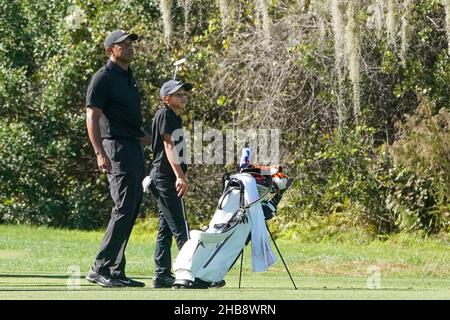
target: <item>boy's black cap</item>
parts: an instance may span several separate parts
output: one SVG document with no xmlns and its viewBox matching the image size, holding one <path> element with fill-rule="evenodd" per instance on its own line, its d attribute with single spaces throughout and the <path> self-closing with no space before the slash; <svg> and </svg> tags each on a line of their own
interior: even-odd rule
<svg viewBox="0 0 450 320">
<path fill-rule="evenodd" d="M 179 81 L 175 80 L 169 80 L 163 84 L 160 90 L 160 97 L 162 98 L 165 96 L 171 95 L 177 91 L 182 87 L 187 91 L 190 91 L 193 87 L 193 85 L 189 83 L 183 83 Z"/>
<path fill-rule="evenodd" d="M 128 38 L 129 38 L 133 41 L 135 41 L 139 38 L 137 34 L 130 34 L 127 32 L 123 30 L 118 29 L 113 31 L 109 33 L 104 42 L 104 45 L 105 49 L 106 49 L 112 46 L 113 44 L 122 42 L 123 41 Z"/>
</svg>

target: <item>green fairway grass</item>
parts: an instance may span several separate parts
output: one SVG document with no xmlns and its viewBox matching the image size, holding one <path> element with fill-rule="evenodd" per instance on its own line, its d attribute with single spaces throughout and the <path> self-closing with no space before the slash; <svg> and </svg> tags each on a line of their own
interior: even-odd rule
<svg viewBox="0 0 450 320">
<path fill-rule="evenodd" d="M 418 239 L 411 235 L 398 235 L 386 241 L 375 241 L 364 244 L 349 241 L 341 242 L 302 243 L 294 240 L 276 240 L 299 290 L 295 290 L 280 259 L 267 272 L 254 274 L 251 270 L 250 246 L 246 247 L 241 288 L 238 290 L 239 261 L 225 278 L 227 285 L 221 289 L 196 290 L 152 289 L 150 285 L 153 269 L 154 235 L 132 235 L 127 250 L 127 274 L 146 283 L 146 288 L 130 289 L 105 289 L 87 282 L 84 278 L 99 247 L 103 232 L 72 231 L 21 226 L 0 225 L 0 299 L 198 299 L 209 299 L 213 300 L 230 299 L 270 300 L 285 299 L 450 299 L 450 244 L 444 239 Z M 374 279 L 377 271 L 379 276 L 378 288 L 368 289 L 368 280 Z M 177 250 L 174 246 L 172 259 L 176 257 Z M 77 271 L 80 270 L 79 287 Z"/>
</svg>

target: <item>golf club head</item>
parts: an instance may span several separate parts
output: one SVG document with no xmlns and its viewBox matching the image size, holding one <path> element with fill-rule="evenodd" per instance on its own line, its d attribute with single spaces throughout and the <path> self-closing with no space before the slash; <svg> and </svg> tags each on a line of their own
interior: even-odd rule
<svg viewBox="0 0 450 320">
<path fill-rule="evenodd" d="M 179 60 L 174 63 L 173 65 L 176 67 L 186 62 L 186 58 L 183 58 Z"/>
<path fill-rule="evenodd" d="M 176 80 L 176 76 L 178 69 L 178 67 L 182 64 L 183 64 L 187 61 L 188 57 L 196 51 L 197 50 L 193 47 L 187 55 L 183 58 L 174 62 L 173 66 L 174 66 L 173 76 L 173 80 Z"/>
</svg>

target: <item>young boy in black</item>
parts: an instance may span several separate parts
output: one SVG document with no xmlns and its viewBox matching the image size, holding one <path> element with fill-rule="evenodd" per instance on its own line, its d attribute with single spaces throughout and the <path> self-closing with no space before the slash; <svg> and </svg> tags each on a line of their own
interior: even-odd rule
<svg viewBox="0 0 450 320">
<path fill-rule="evenodd" d="M 182 83 L 175 80 L 171 80 L 164 83 L 160 90 L 160 95 L 162 102 L 162 106 L 156 113 L 152 123 L 152 134 L 153 168 L 150 174 L 151 182 L 150 188 L 157 201 L 159 210 L 158 215 L 158 230 L 155 253 L 155 270 L 153 280 L 153 288 L 161 288 L 172 287 L 174 280 L 171 270 L 171 252 L 172 236 L 174 236 L 179 250 L 188 239 L 187 230 L 183 215 L 182 199 L 189 187 L 186 174 L 187 170 L 186 160 L 184 158 L 186 154 L 182 123 L 180 113 L 187 103 L 187 91 L 191 90 L 193 86 L 188 83 Z"/>
</svg>

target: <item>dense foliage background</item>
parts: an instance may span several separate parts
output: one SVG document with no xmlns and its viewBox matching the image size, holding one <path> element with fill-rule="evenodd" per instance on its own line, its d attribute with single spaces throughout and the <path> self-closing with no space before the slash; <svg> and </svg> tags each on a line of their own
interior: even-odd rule
<svg viewBox="0 0 450 320">
<path fill-rule="evenodd" d="M 448 1 L 429 0 L 411 1 L 383 0 L 362 1 L 202 0 L 138 0 L 116 1 L 109 0 L 65 1 L 0 0 L 0 212 L 0 221 L 4 223 L 29 223 L 83 229 L 100 228 L 108 219 L 111 206 L 105 176 L 98 173 L 95 158 L 85 130 L 85 94 L 91 75 L 107 61 L 102 42 L 109 31 L 119 28 L 138 33 L 141 37 L 132 66 L 141 90 L 145 123 L 148 127 L 158 106 L 158 87 L 171 76 L 173 62 L 196 49 L 178 75 L 196 85 L 184 116 L 185 127 L 191 131 L 195 120 L 202 121 L 203 126 L 221 130 L 241 128 L 278 128 L 281 132 L 281 162 L 296 181 L 283 202 L 273 226 L 282 232 L 295 227 L 319 229 L 330 235 L 357 227 L 370 234 L 381 235 L 402 231 L 419 231 L 425 234 L 449 232 L 450 204 L 450 65 L 448 40 L 450 36 L 450 5 Z M 186 203 L 194 226 L 208 221 L 220 194 L 222 173 L 233 167 L 197 164 L 191 167 L 189 176 L 193 185 Z M 155 215 L 155 203 L 148 195 L 142 208 L 142 215 Z"/>
</svg>

